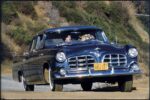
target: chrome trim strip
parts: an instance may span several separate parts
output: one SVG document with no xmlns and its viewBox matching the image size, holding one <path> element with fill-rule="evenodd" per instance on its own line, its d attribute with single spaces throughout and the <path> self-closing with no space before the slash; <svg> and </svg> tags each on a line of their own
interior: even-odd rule
<svg viewBox="0 0 150 100">
<path fill-rule="evenodd" d="M 106 72 L 93 73 L 90 71 L 91 72 L 87 71 L 89 72 L 85 74 L 78 74 L 80 73 L 76 74 L 68 74 L 64 76 L 60 76 L 59 74 L 55 74 L 55 78 L 58 79 L 62 79 L 75 78 L 88 77 L 98 77 L 111 76 L 111 77 L 114 76 L 127 75 L 140 74 L 142 73 L 140 70 L 135 72 L 129 71 L 114 71 L 114 73 L 110 72 L 112 71 Z"/>
</svg>

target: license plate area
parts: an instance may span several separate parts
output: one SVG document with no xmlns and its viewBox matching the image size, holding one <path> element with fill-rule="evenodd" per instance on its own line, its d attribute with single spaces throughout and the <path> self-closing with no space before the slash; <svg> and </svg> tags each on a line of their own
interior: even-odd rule
<svg viewBox="0 0 150 100">
<path fill-rule="evenodd" d="M 94 70 L 97 71 L 102 71 L 110 69 L 108 67 L 108 63 L 102 62 L 104 63 L 94 63 Z"/>
</svg>

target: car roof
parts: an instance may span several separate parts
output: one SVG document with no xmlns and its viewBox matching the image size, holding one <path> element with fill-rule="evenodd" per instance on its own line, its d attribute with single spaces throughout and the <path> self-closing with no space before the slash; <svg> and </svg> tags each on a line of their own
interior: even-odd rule
<svg viewBox="0 0 150 100">
<path fill-rule="evenodd" d="M 68 31 L 71 30 L 69 31 L 73 30 L 75 31 L 79 30 L 90 29 L 99 30 L 97 29 L 101 30 L 102 29 L 95 26 L 65 26 L 63 27 L 51 28 L 43 30 L 37 34 L 39 35 L 45 33 L 59 32 L 64 31 Z"/>
</svg>

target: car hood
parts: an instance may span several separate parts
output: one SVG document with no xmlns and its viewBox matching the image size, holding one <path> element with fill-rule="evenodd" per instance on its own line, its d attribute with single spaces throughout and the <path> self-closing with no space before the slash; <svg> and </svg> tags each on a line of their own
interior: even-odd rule
<svg viewBox="0 0 150 100">
<path fill-rule="evenodd" d="M 61 46 L 63 50 L 67 56 L 80 55 L 86 55 L 92 52 L 95 53 L 93 52 L 106 53 L 126 53 L 126 48 L 125 50 L 124 46 L 120 46 L 115 44 L 105 43 L 97 41 L 88 41 L 86 42 L 78 43 L 67 45 Z"/>
</svg>

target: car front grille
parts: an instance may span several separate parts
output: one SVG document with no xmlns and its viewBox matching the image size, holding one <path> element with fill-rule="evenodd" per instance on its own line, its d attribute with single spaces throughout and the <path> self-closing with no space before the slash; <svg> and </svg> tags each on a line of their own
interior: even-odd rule
<svg viewBox="0 0 150 100">
<path fill-rule="evenodd" d="M 95 60 L 92 56 L 88 55 L 84 55 L 80 56 L 77 56 L 68 58 L 69 67 L 72 68 L 83 68 L 92 67 L 94 62 L 95 62 Z"/>
<path fill-rule="evenodd" d="M 104 56 L 102 60 L 102 62 L 108 62 L 109 64 L 109 66 L 117 67 L 121 67 L 126 65 L 127 63 L 127 59 L 125 55 L 121 54 L 108 54 L 104 55 Z"/>
</svg>

